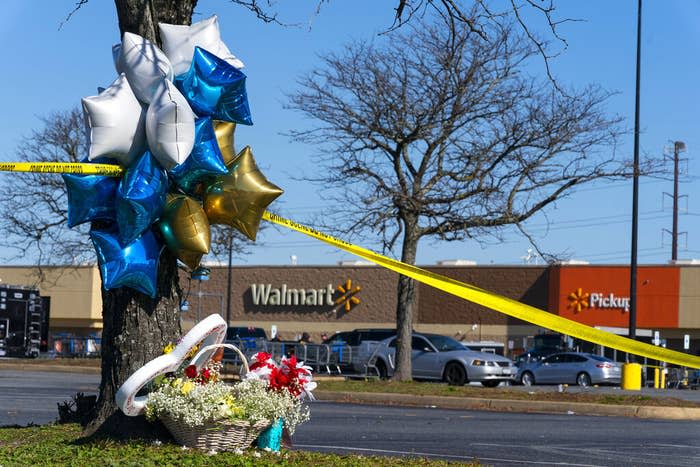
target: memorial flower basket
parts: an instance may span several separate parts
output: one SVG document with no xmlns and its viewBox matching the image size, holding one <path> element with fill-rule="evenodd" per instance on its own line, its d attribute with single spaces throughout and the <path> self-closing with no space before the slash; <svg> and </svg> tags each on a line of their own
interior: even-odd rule
<svg viewBox="0 0 700 467">
<path fill-rule="evenodd" d="M 237 386 L 224 383 L 220 377 L 221 363 L 212 358 L 198 370 L 194 364 L 190 364 L 180 370 L 158 377 L 154 382 L 154 387 L 149 394 L 145 410 L 146 417 L 151 420 L 161 420 L 177 442 L 187 447 L 203 449 L 209 451 L 233 451 L 246 449 L 257 438 L 261 431 L 271 425 L 283 413 L 275 397 L 252 400 L 248 392 L 242 391 Z M 196 361 L 202 353 L 217 347 L 227 347 L 238 353 L 241 358 L 245 372 L 249 371 L 247 360 L 238 348 L 229 344 L 216 344 L 202 348 L 192 361 Z"/>
</svg>

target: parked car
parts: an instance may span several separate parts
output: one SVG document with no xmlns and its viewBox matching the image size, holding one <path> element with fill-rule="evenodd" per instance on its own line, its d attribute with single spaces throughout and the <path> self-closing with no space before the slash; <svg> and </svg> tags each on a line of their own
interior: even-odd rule
<svg viewBox="0 0 700 467">
<path fill-rule="evenodd" d="M 577 384 L 581 386 L 589 386 L 593 384 L 606 384 L 619 385 L 621 380 L 621 366 L 616 362 L 606 357 L 586 353 L 572 352 L 564 352 L 551 355 L 539 361 L 524 362 L 519 366 L 516 381 L 527 386 L 535 384 Z"/>
<path fill-rule="evenodd" d="M 330 336 L 328 340 L 324 343 L 331 345 L 336 344 L 342 344 L 352 346 L 356 346 L 365 341 L 380 341 L 396 334 L 396 330 L 389 328 L 370 328 L 368 329 L 356 329 L 352 331 L 343 331 Z"/>
<path fill-rule="evenodd" d="M 376 341 L 381 341 L 396 334 L 396 330 L 389 328 L 370 328 L 366 329 L 357 329 L 350 331 L 339 332 L 329 337 L 324 343 L 330 346 L 331 356 L 332 363 L 337 366 L 342 373 L 363 373 L 365 370 L 365 364 L 368 357 L 367 352 L 368 346 L 362 347 L 363 342 Z"/>
<path fill-rule="evenodd" d="M 247 327 L 243 326 L 239 327 L 229 326 L 227 330 L 225 342 L 236 346 L 245 353 L 251 353 L 260 350 L 263 342 L 267 340 L 267 334 L 263 328 L 255 327 Z M 235 352 L 226 348 L 224 350 L 223 362 L 238 363 L 239 357 Z"/>
<path fill-rule="evenodd" d="M 450 337 L 434 334 L 420 333 L 414 333 L 412 337 L 412 361 L 413 377 L 417 379 L 436 380 L 442 380 L 452 385 L 463 385 L 468 382 L 478 382 L 487 387 L 494 387 L 503 382 L 509 382 L 516 371 L 510 359 L 495 354 L 473 351 L 464 347 L 460 342 Z M 393 375 L 395 358 L 396 342 L 396 335 L 380 342 L 374 353 L 374 364 L 380 377 L 386 378 Z"/>
<path fill-rule="evenodd" d="M 519 355 L 515 359 L 515 365 L 519 367 L 526 363 L 530 363 L 540 361 L 553 354 L 558 353 L 562 350 L 555 349 L 545 348 L 543 349 L 530 349 Z"/>
</svg>

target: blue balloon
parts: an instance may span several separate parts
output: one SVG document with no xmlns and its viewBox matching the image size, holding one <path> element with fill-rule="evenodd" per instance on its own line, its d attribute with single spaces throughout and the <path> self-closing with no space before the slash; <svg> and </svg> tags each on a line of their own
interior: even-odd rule
<svg viewBox="0 0 700 467">
<path fill-rule="evenodd" d="M 137 161 L 128 168 L 119 185 L 116 195 L 116 216 L 119 229 L 119 239 L 122 245 L 126 245 L 132 242 L 150 227 L 160 216 L 164 208 L 168 186 L 168 180 L 166 172 L 160 166 L 150 152 L 146 151 Z"/>
<path fill-rule="evenodd" d="M 201 117 L 210 116 L 214 119 L 234 122 L 252 126 L 252 122 L 245 85 L 246 76 L 239 70 L 215 55 L 199 47 L 195 47 L 193 59 L 189 70 L 185 73 L 176 77 L 174 83 L 186 98 L 196 114 Z"/>
<path fill-rule="evenodd" d="M 197 183 L 209 177 L 227 174 L 228 170 L 225 164 L 217 142 L 216 136 L 211 118 L 207 117 L 196 120 L 195 125 L 195 140 L 193 150 L 184 162 L 171 169 L 170 173 L 177 185 L 187 194 L 192 194 Z"/>
<path fill-rule="evenodd" d="M 105 220 L 112 221 L 116 220 L 115 196 L 120 178 L 97 175 L 84 175 L 62 174 L 67 189 L 68 201 L 68 224 L 71 228 L 83 223 L 95 220 Z"/>
<path fill-rule="evenodd" d="M 109 290 L 121 287 L 128 287 L 155 298 L 157 290 L 157 275 L 159 258 L 162 248 L 152 230 L 147 230 L 137 239 L 124 247 L 120 245 L 116 226 L 102 230 L 94 229 L 90 231 L 90 236 L 97 253 L 98 261 L 105 290 Z"/>
</svg>

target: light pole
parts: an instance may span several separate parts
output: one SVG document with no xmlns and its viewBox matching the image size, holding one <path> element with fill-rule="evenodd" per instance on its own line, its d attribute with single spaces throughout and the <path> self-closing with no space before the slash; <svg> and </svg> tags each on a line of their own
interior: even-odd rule
<svg viewBox="0 0 700 467">
<path fill-rule="evenodd" d="M 633 196 L 632 219 L 631 257 L 630 268 L 630 311 L 628 336 L 632 339 L 636 339 L 636 331 L 637 259 L 638 215 L 639 167 L 640 98 L 640 75 L 641 53 L 641 30 L 642 8 L 642 0 L 638 0 L 637 23 L 636 75 L 635 98 L 634 150 L 633 175 Z"/>
<path fill-rule="evenodd" d="M 227 282 L 226 309 L 226 319 L 227 327 L 230 323 L 231 317 L 231 300 L 232 278 L 232 259 L 233 237 L 233 230 L 229 229 L 228 261 Z"/>
</svg>

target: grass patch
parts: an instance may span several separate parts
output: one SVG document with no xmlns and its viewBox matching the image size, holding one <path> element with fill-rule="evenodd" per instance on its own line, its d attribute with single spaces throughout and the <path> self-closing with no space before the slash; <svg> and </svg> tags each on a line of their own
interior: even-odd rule
<svg viewBox="0 0 700 467">
<path fill-rule="evenodd" d="M 184 450 L 179 446 L 166 442 L 159 445 L 140 441 L 120 442 L 109 440 L 81 440 L 81 427 L 77 424 L 61 425 L 49 425 L 14 428 L 0 428 L 0 465 L 4 467 L 19 466 L 53 466 L 57 465 L 74 466 L 96 465 L 107 466 L 188 466 L 211 465 L 242 466 L 295 466 L 304 465 L 340 467 L 369 466 L 447 466 L 455 463 L 417 458 L 404 458 L 330 454 L 291 450 L 283 450 L 281 455 L 250 449 L 243 454 L 224 452 L 212 456 L 199 450 Z M 473 463 L 465 465 L 478 466 L 482 464 Z"/>
<path fill-rule="evenodd" d="M 615 394 L 599 393 L 593 387 L 590 392 L 525 391 L 520 388 L 484 388 L 472 386 L 451 386 L 441 383 L 413 382 L 402 382 L 371 380 L 354 380 L 336 381 L 319 381 L 318 391 L 351 392 L 365 392 L 420 395 L 425 396 L 446 396 L 514 400 L 575 402 L 623 405 L 656 406 L 689 407 L 700 408 L 700 403 L 669 397 L 654 397 L 642 395 Z"/>
</svg>

